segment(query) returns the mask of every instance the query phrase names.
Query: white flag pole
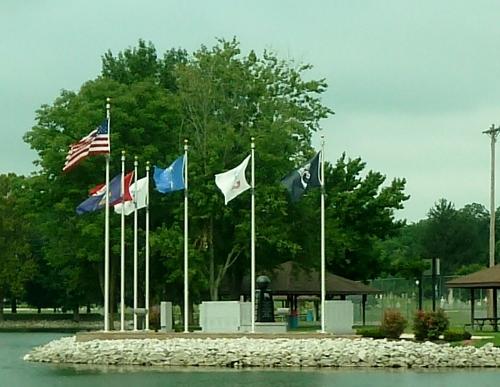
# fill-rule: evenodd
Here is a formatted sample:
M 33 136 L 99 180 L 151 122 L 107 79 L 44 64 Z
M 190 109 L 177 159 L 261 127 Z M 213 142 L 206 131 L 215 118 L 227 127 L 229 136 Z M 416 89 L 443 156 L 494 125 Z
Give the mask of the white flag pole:
M 104 264 L 104 330 L 105 332 L 109 331 L 109 170 L 110 152 L 106 156 L 106 176 L 105 203 L 105 241 Z M 108 128 L 108 142 L 110 146 L 110 98 L 107 98 L 106 109 L 107 124 Z
M 150 165 L 149 160 L 146 164 L 146 222 L 145 229 L 146 227 L 145 256 L 145 316 L 145 330 L 149 330 L 149 177 Z
M 185 333 L 189 332 L 188 324 L 189 322 L 188 316 L 189 314 L 189 303 L 188 270 L 188 141 L 186 138 L 184 141 L 184 331 Z
M 125 152 L 123 149 L 121 158 L 122 166 L 121 193 L 122 197 L 121 204 L 121 245 L 120 268 L 120 330 L 123 331 L 125 330 L 125 216 L 124 211 L 125 183 Z
M 254 139 L 252 136 L 251 141 L 251 333 L 255 333 L 255 175 L 254 171 L 255 165 L 254 160 L 255 146 Z
M 325 192 L 324 169 L 324 148 L 325 142 L 323 134 L 321 137 L 321 162 L 320 166 L 321 190 L 321 333 L 325 333 L 325 299 L 326 295 L 325 278 L 325 214 Z
M 138 275 L 138 248 L 137 237 L 138 229 L 137 222 L 138 224 L 137 211 L 137 175 L 138 159 L 135 155 L 134 166 L 134 242 L 133 265 L 133 291 L 134 295 L 133 304 L 134 311 L 133 316 L 133 330 L 136 331 L 138 327 L 137 326 L 137 311 L 138 305 L 137 301 Z

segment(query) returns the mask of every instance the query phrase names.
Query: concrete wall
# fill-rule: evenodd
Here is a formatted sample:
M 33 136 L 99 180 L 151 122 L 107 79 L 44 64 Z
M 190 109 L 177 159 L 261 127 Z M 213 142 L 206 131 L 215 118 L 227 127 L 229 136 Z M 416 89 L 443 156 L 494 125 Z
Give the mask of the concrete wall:
M 353 305 L 351 301 L 335 300 L 325 301 L 325 331 L 336 334 L 351 334 L 355 331 L 352 329 L 354 316 Z
M 200 325 L 203 332 L 222 333 L 234 333 L 246 331 L 248 326 L 251 325 L 251 303 L 238 301 L 203 301 L 200 307 Z

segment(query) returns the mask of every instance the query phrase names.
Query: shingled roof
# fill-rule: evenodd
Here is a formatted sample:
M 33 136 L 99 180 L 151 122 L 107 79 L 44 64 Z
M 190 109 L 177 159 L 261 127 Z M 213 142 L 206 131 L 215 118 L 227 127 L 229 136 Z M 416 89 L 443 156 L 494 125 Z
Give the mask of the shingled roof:
M 455 288 L 500 288 L 500 264 L 494 265 L 496 266 L 491 267 L 451 280 L 446 283 L 448 287 Z
M 320 295 L 321 291 L 320 271 L 305 268 L 292 261 L 288 261 L 275 268 L 272 272 L 266 273 L 257 273 L 257 275 L 264 274 L 270 277 L 271 282 L 270 287 L 274 295 Z M 382 293 L 382 291 L 359 282 L 355 281 L 336 275 L 327 272 L 325 275 L 325 281 L 326 293 L 329 295 L 351 295 L 374 294 Z M 245 288 L 249 288 L 248 284 Z

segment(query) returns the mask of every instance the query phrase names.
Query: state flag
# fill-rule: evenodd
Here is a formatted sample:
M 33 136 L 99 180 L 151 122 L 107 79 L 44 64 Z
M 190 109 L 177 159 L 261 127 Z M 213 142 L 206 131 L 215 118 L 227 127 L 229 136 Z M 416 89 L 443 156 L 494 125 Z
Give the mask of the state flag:
M 106 197 L 105 199 L 106 187 L 105 183 L 92 188 L 89 193 L 92 195 L 79 205 L 76 209 L 77 214 L 80 215 L 89 212 L 93 212 L 101 209 L 105 207 Z M 109 184 L 109 205 L 113 206 L 122 201 L 121 182 L 122 175 L 120 174 L 112 179 Z M 126 175 L 124 180 L 125 184 L 125 191 L 123 197 L 123 201 L 129 201 L 133 199 L 130 193 L 130 186 L 134 173 L 133 171 Z
M 156 190 L 162 193 L 168 193 L 183 189 L 185 188 L 184 179 L 184 167 L 185 157 L 180 155 L 168 168 L 164 169 L 154 166 L 153 180 L 154 179 Z

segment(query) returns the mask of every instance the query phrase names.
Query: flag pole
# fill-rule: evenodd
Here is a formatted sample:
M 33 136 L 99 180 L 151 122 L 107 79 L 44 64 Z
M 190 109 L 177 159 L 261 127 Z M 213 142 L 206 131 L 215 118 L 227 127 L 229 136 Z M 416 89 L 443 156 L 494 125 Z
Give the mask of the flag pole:
M 188 318 L 189 310 L 189 303 L 188 270 L 188 141 L 186 138 L 184 141 L 184 331 L 185 333 L 189 332 L 188 324 L 189 320 Z
M 149 181 L 150 163 L 151 162 L 147 161 L 146 166 L 146 224 L 145 226 L 146 230 L 145 253 L 145 330 L 149 330 Z
M 105 332 L 109 331 L 109 171 L 110 151 L 106 156 L 106 176 L 105 203 L 105 241 L 104 264 L 104 330 Z M 110 98 L 108 97 L 106 101 L 106 112 L 108 131 L 108 138 L 111 139 L 110 132 Z M 109 144 L 110 146 L 110 139 Z
M 137 298 L 138 278 L 138 259 L 137 252 L 138 254 L 137 231 L 137 225 L 138 221 L 137 214 L 137 176 L 138 158 L 139 157 L 135 156 L 134 163 L 134 241 L 133 264 L 133 309 L 134 307 L 133 316 L 133 330 L 137 332 L 137 314 L 138 302 Z
M 251 140 L 251 333 L 255 333 L 255 175 L 254 171 L 255 166 L 254 159 L 255 148 L 254 137 L 252 137 Z
M 120 268 L 120 330 L 123 331 L 125 330 L 125 216 L 124 212 L 125 182 L 125 150 L 122 150 L 121 163 L 122 161 L 121 196 L 122 200 L 121 201 L 121 245 Z
M 325 299 L 326 295 L 325 278 L 325 193 L 324 170 L 324 148 L 325 142 L 323 134 L 321 137 L 321 164 L 320 168 L 321 186 L 321 333 L 325 333 Z

